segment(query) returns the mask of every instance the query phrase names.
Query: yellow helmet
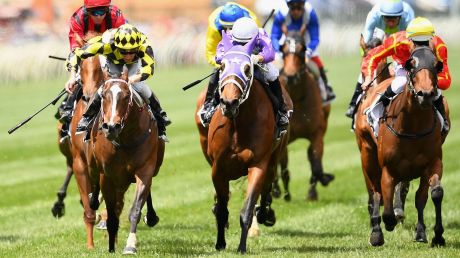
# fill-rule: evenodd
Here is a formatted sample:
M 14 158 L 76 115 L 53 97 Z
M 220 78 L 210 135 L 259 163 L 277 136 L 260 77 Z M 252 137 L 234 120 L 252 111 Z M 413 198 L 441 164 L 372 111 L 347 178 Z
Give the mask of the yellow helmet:
M 434 35 L 434 28 L 432 24 L 427 18 L 422 17 L 418 17 L 414 19 L 408 24 L 406 31 L 406 37 L 414 41 L 427 41 L 431 39 Z
M 138 48 L 140 44 L 140 37 L 141 39 L 140 32 L 135 27 L 129 24 L 125 24 L 121 26 L 120 26 L 115 33 L 114 38 L 114 42 L 116 47 L 122 49 L 128 50 L 136 48 Z

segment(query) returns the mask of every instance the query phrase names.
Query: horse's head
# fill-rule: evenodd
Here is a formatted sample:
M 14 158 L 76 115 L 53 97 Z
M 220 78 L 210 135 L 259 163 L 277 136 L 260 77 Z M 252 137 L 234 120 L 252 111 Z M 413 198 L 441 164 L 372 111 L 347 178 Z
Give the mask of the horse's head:
M 113 140 L 118 137 L 123 128 L 129 112 L 129 109 L 132 104 L 133 99 L 132 88 L 128 84 L 128 72 L 126 68 L 120 78 L 109 78 L 108 74 L 105 73 L 105 81 L 102 93 L 102 131 L 108 140 Z
M 222 61 L 219 85 L 220 105 L 223 115 L 224 115 L 230 118 L 234 118 L 238 115 L 240 103 L 243 103 L 248 98 L 253 78 L 253 64 L 251 60 L 251 55 L 256 42 L 256 37 L 244 45 L 237 45 L 233 46 L 228 35 L 223 33 L 224 48 L 227 50 L 223 57 Z
M 420 46 L 413 50 L 410 57 L 405 64 L 405 68 L 408 72 L 409 78 L 408 88 L 411 94 L 424 109 L 431 106 L 437 93 L 437 73 L 442 70 L 443 63 L 438 60 L 430 47 Z
M 287 33 L 285 43 L 281 46 L 281 51 L 283 54 L 284 66 L 283 70 L 288 79 L 294 76 L 298 73 L 305 63 L 305 55 L 306 47 L 305 40 L 301 33 L 296 31 L 291 31 Z

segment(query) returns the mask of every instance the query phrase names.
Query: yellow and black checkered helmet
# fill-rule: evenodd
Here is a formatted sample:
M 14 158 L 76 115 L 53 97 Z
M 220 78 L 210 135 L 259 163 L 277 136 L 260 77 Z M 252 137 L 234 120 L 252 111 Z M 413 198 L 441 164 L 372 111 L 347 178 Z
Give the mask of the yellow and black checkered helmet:
M 125 24 L 121 26 L 120 26 L 116 32 L 114 36 L 114 42 L 116 47 L 122 49 L 128 50 L 136 48 L 138 48 L 140 44 L 140 40 L 141 36 L 139 31 L 133 26 L 129 24 Z

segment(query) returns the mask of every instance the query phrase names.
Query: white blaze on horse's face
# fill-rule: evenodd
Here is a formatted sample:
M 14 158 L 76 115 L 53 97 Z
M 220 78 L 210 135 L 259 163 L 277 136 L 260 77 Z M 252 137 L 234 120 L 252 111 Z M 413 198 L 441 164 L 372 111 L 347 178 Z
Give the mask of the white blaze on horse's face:
M 116 84 L 110 88 L 110 92 L 112 95 L 112 96 L 111 115 L 109 120 L 109 124 L 114 124 L 115 115 L 117 114 L 117 107 L 118 95 L 121 94 L 122 91 L 119 84 Z

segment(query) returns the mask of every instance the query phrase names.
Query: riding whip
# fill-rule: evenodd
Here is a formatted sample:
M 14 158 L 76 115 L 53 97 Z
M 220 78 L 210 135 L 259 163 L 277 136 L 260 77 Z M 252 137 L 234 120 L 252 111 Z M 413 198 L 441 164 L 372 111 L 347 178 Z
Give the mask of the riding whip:
M 52 59 L 61 60 L 61 61 L 65 61 L 68 59 L 61 57 L 54 56 L 52 55 L 47 56 Z
M 39 113 L 41 112 L 50 105 L 55 105 L 58 100 L 66 93 L 65 89 L 63 89 L 51 102 L 46 105 L 29 117 L 24 120 L 14 127 L 9 130 L 8 131 L 9 134 L 11 134 L 18 129 L 28 122 Z
M 199 80 L 197 80 L 187 85 L 182 88 L 184 91 L 198 84 L 207 78 L 211 76 L 217 72 L 217 70 L 216 70 L 210 74 Z M 273 8 L 269 15 L 266 19 L 264 23 L 263 24 L 262 28 L 264 28 L 267 23 L 273 15 L 275 11 Z

